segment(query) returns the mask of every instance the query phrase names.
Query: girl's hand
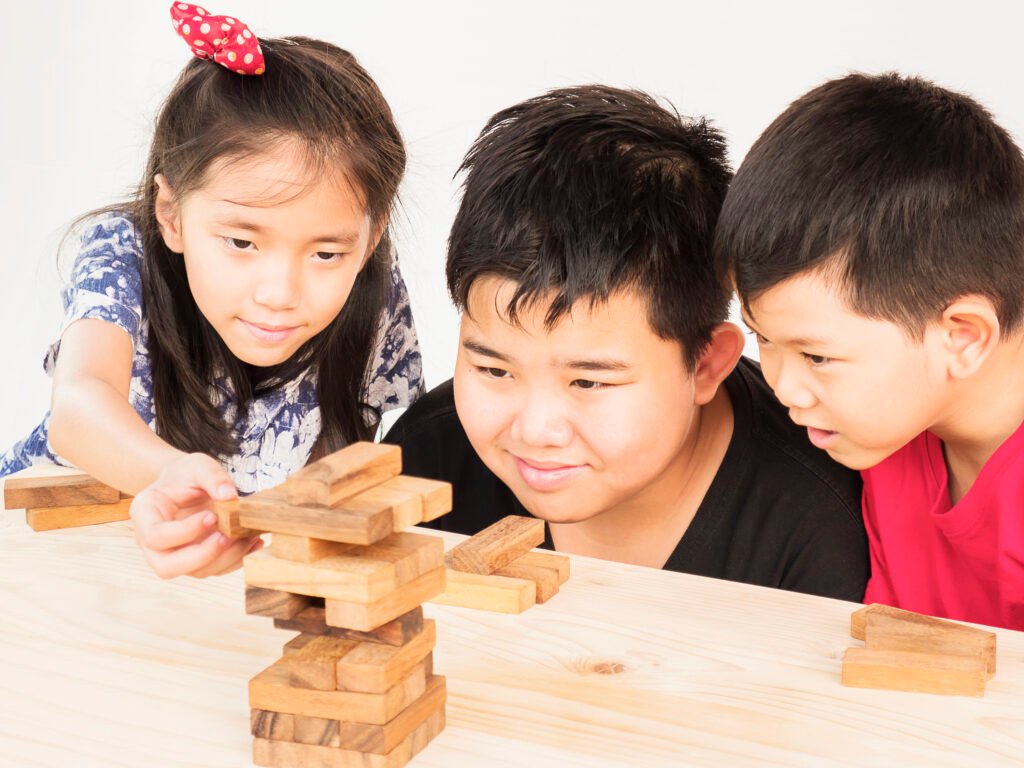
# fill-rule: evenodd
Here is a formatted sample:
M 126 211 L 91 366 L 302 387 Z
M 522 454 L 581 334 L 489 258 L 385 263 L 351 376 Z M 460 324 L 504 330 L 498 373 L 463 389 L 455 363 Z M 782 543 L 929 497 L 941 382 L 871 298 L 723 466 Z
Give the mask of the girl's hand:
M 223 467 L 213 458 L 204 454 L 196 453 L 183 455 L 163 468 L 156 481 L 141 491 L 131 503 L 131 516 L 134 523 L 136 540 L 154 572 L 164 580 L 187 574 L 199 578 L 227 573 L 239 567 L 245 555 L 260 548 L 263 543 L 259 537 L 232 539 L 220 533 L 216 528 L 217 519 L 211 508 L 211 500 L 230 500 L 237 497 L 237 491 Z

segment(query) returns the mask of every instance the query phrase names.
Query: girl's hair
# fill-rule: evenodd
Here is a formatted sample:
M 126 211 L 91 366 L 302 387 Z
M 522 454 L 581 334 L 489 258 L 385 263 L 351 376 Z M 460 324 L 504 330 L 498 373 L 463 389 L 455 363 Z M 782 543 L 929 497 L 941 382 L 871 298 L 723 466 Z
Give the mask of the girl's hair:
M 406 164 L 404 145 L 389 107 L 374 81 L 350 53 L 323 41 L 302 37 L 260 40 L 267 66 L 262 76 L 243 76 L 205 60 L 195 59 L 185 67 L 157 116 L 154 136 L 141 186 L 128 207 L 144 248 L 141 273 L 148 320 L 157 434 L 180 450 L 225 456 L 237 450 L 238 435 L 230 433 L 210 399 L 215 374 L 227 374 L 240 410 L 243 414 L 256 395 L 289 382 L 308 368 L 317 376 L 322 428 L 313 456 L 321 456 L 355 440 L 371 438 L 380 415 L 361 400 L 388 291 L 392 250 L 387 225 Z M 166 248 L 155 217 L 156 173 L 165 176 L 178 199 L 203 186 L 215 161 L 236 161 L 261 154 L 272 141 L 293 141 L 303 153 L 311 179 L 335 175 L 360 195 L 373 224 L 383 232 L 378 245 L 360 272 L 344 308 L 325 330 L 304 344 L 291 359 L 269 369 L 247 365 L 233 355 L 197 307 L 190 291 L 182 257 Z

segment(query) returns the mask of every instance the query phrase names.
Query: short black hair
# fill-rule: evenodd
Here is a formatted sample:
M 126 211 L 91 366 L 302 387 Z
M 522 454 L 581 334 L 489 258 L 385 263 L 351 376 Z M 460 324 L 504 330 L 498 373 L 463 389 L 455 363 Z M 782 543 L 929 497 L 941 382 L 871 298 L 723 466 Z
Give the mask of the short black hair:
M 822 84 L 791 104 L 761 135 L 743 162 L 729 191 L 716 234 L 715 257 L 722 276 L 732 281 L 745 306 L 772 287 L 796 275 L 816 271 L 831 279 L 854 312 L 896 323 L 915 338 L 959 296 L 975 293 L 992 299 L 1004 331 L 1019 327 L 1024 309 L 1024 160 L 1009 134 L 973 98 L 940 87 L 926 80 L 892 73 L 869 75 L 856 73 Z
M 545 320 L 550 328 L 580 300 L 603 301 L 619 290 L 634 290 L 648 303 L 648 322 L 657 336 L 681 342 L 687 367 L 692 370 L 716 326 L 728 316 L 729 293 L 716 277 L 711 252 L 713 232 L 731 177 L 724 137 L 704 119 L 685 119 L 643 92 L 600 85 L 586 85 L 550 91 L 497 113 L 487 123 L 461 165 L 464 193 L 448 241 L 447 282 L 452 301 L 464 312 L 472 283 L 481 277 L 494 276 L 513 281 L 519 286 L 505 311 L 513 323 L 521 306 L 554 295 Z

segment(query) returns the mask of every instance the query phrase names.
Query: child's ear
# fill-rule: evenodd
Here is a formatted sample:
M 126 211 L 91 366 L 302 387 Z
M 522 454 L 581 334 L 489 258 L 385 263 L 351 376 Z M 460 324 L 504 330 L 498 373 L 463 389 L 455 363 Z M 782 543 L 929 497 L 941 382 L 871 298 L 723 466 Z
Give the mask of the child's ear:
M 711 339 L 698 360 L 694 373 L 695 395 L 694 400 L 696 405 L 704 405 L 713 399 L 720 385 L 735 367 L 744 349 L 744 333 L 736 324 L 726 322 L 718 325 L 712 332 Z
M 181 232 L 181 226 L 180 207 L 174 192 L 165 176 L 157 173 L 153 178 L 157 188 L 155 203 L 155 213 L 160 231 L 165 244 L 171 251 L 179 254 L 183 253 L 183 240 Z
M 943 349 L 946 354 L 948 372 L 953 378 L 960 379 L 966 378 L 975 373 L 995 349 L 1000 340 L 1001 330 L 997 313 L 992 300 L 982 295 L 972 294 L 959 297 L 944 310 L 938 324 L 938 330 Z

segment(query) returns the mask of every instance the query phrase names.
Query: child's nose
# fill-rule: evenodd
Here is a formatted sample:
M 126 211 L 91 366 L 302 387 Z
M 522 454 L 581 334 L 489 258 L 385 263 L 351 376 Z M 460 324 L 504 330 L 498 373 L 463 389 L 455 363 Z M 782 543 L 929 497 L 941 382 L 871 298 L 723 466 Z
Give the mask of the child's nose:
M 269 309 L 277 311 L 292 309 L 298 306 L 302 291 L 302 275 L 300 265 L 290 258 L 268 256 L 263 261 L 254 287 L 253 298 L 256 303 Z
M 543 392 L 530 395 L 524 400 L 512 426 L 512 437 L 522 444 L 536 447 L 565 446 L 571 441 L 572 433 L 571 424 L 557 398 Z
M 788 408 L 805 409 L 813 407 L 817 401 L 816 397 L 806 385 L 796 366 L 779 361 L 773 366 L 762 369 L 770 386 L 781 403 Z

